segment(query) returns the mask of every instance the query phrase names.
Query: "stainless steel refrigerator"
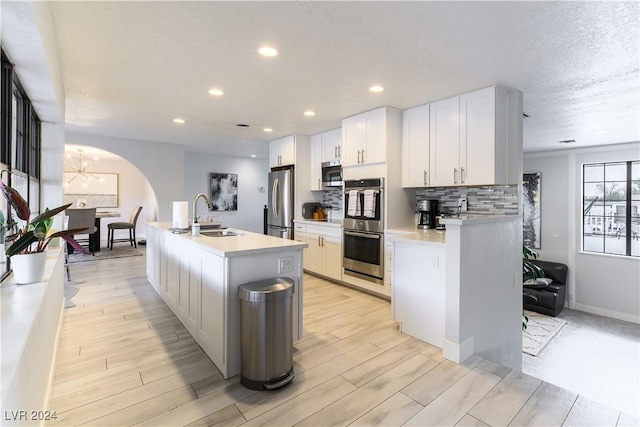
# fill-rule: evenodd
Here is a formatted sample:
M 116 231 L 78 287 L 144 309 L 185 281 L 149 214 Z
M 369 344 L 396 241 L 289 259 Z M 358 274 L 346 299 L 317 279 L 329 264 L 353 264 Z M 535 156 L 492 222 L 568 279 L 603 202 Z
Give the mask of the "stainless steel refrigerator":
M 271 236 L 279 237 L 287 239 L 293 239 L 293 224 L 294 186 L 292 170 L 280 170 L 269 173 L 269 188 L 268 201 L 267 224 L 267 234 Z

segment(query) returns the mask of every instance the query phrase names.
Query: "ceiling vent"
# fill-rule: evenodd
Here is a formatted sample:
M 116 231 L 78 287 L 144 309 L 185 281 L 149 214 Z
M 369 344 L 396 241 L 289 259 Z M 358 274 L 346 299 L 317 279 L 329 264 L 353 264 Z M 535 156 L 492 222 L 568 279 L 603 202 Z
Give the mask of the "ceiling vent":
M 573 139 L 568 139 L 570 140 L 561 140 L 556 142 L 558 143 L 565 144 L 569 144 L 574 143 L 577 141 Z
M 527 114 L 523 112 L 522 117 L 524 118 L 528 118 L 531 117 Z
M 249 128 L 250 126 L 249 124 L 243 123 L 236 123 L 235 125 L 236 127 Z

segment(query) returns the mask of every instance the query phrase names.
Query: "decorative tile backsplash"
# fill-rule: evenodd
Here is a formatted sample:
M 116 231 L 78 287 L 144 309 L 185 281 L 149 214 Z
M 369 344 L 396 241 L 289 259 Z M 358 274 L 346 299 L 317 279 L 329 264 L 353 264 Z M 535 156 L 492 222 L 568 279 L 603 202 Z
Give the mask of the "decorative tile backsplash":
M 439 199 L 438 208 L 441 213 L 458 214 L 458 199 L 465 195 L 467 199 L 467 212 L 479 214 L 492 214 L 517 215 L 519 210 L 520 201 L 518 197 L 518 185 L 505 186 L 469 187 L 424 188 L 416 190 L 416 200 L 433 199 Z
M 322 205 L 328 208 L 336 210 L 338 209 L 342 209 L 343 199 L 343 188 L 332 188 L 323 190 L 323 194 Z

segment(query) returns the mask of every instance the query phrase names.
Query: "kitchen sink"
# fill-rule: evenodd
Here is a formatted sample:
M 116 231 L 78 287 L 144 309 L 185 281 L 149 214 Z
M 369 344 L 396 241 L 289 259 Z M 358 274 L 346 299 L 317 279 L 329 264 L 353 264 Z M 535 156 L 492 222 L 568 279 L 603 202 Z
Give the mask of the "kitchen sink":
M 233 231 L 227 230 L 215 230 L 211 231 L 205 231 L 201 232 L 201 235 L 209 237 L 219 237 L 234 236 L 238 236 L 242 235 Z

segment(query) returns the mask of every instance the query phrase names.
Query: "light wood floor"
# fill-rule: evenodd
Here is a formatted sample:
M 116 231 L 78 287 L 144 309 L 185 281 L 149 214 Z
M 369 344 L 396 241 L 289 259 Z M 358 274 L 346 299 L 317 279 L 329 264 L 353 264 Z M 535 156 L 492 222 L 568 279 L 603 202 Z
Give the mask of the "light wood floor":
M 59 345 L 53 394 L 49 409 L 58 413 L 54 425 L 90 425 L 97 426 L 160 425 L 223 426 L 256 425 L 355 426 L 528 425 L 543 426 L 570 425 L 627 426 L 638 425 L 638 419 L 532 377 L 474 356 L 461 366 L 443 359 L 440 349 L 401 334 L 391 319 L 389 302 L 306 274 L 304 285 L 304 339 L 295 343 L 295 380 L 289 385 L 276 391 L 256 392 L 243 388 L 236 377 L 226 381 L 153 290 L 145 278 L 143 256 L 81 263 L 71 265 L 72 280 L 79 281 L 80 292 L 72 299 L 78 307 L 65 310 L 62 334 Z

